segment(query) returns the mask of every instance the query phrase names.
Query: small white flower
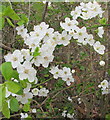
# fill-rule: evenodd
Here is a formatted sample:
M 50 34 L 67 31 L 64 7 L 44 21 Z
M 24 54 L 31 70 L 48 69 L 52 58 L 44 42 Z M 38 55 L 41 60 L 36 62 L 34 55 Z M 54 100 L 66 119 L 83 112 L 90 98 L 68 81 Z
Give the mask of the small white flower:
M 95 41 L 92 34 L 91 34 L 87 35 L 87 36 L 86 40 L 89 45 L 92 46 L 93 46 L 93 45 Z
M 21 50 L 16 50 L 12 53 L 14 54 L 10 54 L 10 53 L 5 56 L 4 57 L 6 62 L 11 62 L 13 68 L 17 68 L 20 64 L 22 61 L 23 63 L 23 57 L 20 51 Z
M 27 118 L 28 116 L 28 114 L 26 113 L 20 113 L 22 119 L 23 118 Z
M 34 94 L 35 96 L 38 95 L 39 91 L 39 89 L 36 88 L 32 89 L 33 96 Z
M 107 94 L 109 94 L 110 93 L 110 89 L 109 88 L 103 89 L 102 87 L 101 91 L 102 89 L 102 95 Z
M 66 67 L 63 67 L 62 72 L 60 72 L 62 78 L 65 78 L 65 76 L 71 76 L 72 74 L 71 73 L 71 69 Z
M 74 73 L 75 73 L 75 72 L 74 68 L 71 72 Z
M 28 102 L 28 100 L 33 98 L 33 94 L 30 92 L 25 92 L 27 93 L 23 93 L 23 95 L 19 95 L 15 98 L 23 104 L 29 103 Z
M 64 44 L 62 45 L 66 46 L 70 43 L 71 35 L 68 35 L 66 31 L 63 31 L 62 34 L 59 35 L 59 40 L 58 45 Z
M 60 75 L 61 73 L 60 74 L 61 71 L 58 67 L 57 65 L 56 67 L 52 67 L 50 71 L 49 72 L 54 75 L 52 76 L 56 79 L 62 75 Z
M 74 112 L 72 115 L 69 113 L 67 113 L 67 118 L 73 118 L 74 116 Z
M 107 80 L 103 80 L 100 85 L 97 86 L 100 88 L 102 87 L 104 89 L 108 88 L 109 84 Z
M 22 64 L 24 65 L 19 65 L 18 69 L 17 67 L 17 72 L 18 70 L 20 80 L 23 80 L 28 78 L 29 82 L 34 82 L 34 81 L 36 77 L 36 71 L 32 66 L 30 62 L 26 61 Z
M 36 113 L 37 112 L 36 109 L 32 109 L 32 113 Z
M 79 44 L 80 43 L 83 43 L 84 39 L 85 38 L 86 38 L 88 34 L 87 35 L 86 27 L 85 27 L 80 28 L 82 29 L 78 28 L 75 30 L 76 32 L 74 35 L 74 39 L 78 39 Z
M 71 15 L 73 18 L 74 19 L 78 19 L 76 18 L 80 17 L 80 15 L 82 11 L 81 12 L 81 7 L 77 6 L 79 7 L 76 7 L 74 11 L 71 11 Z
M 104 30 L 103 27 L 98 27 L 98 35 L 101 39 L 103 36 L 102 35 L 104 34 Z
M 62 112 L 62 116 L 65 117 L 66 117 L 66 113 L 67 111 L 66 110 Z
M 23 24 L 22 26 L 16 27 L 17 32 L 18 30 L 17 34 L 22 36 L 23 38 L 27 33 L 27 29 L 23 27 L 25 26 Z
M 106 65 L 105 64 L 105 61 L 101 61 L 98 63 L 102 66 Z
M 82 103 L 81 98 L 79 98 L 77 99 L 79 104 L 81 104 Z
M 26 60 L 29 61 L 32 59 L 32 56 L 30 56 L 30 52 L 29 49 L 23 49 L 22 48 L 21 53 Z
M 75 30 L 74 29 L 78 26 L 75 26 L 79 24 L 78 23 L 76 20 L 70 20 L 70 18 L 66 17 L 65 19 L 65 23 L 60 22 L 60 26 L 67 31 Z
M 68 99 L 71 103 L 72 101 L 72 100 L 69 96 Z
M 45 44 L 50 38 L 54 31 L 54 29 L 52 28 L 48 28 L 50 29 L 47 29 L 44 39 L 43 40 Z
M 38 93 L 39 96 L 45 96 L 43 97 L 47 96 L 47 95 L 49 92 L 50 91 L 45 88 L 41 88 L 39 91 L 39 95 Z
M 63 78 L 61 79 L 65 81 L 66 81 L 66 83 L 69 87 L 73 81 L 74 83 L 74 78 L 70 75 L 71 76 L 66 76 Z
M 102 55 L 104 54 L 105 47 L 106 46 L 102 45 L 101 44 L 98 40 L 93 46 L 94 50 L 98 53 Z
M 38 39 L 34 38 L 36 37 L 29 37 L 26 42 L 26 45 L 29 45 L 29 47 L 31 50 L 31 52 L 34 52 L 37 46 L 38 48 L 40 44 L 40 42 L 42 40 Z

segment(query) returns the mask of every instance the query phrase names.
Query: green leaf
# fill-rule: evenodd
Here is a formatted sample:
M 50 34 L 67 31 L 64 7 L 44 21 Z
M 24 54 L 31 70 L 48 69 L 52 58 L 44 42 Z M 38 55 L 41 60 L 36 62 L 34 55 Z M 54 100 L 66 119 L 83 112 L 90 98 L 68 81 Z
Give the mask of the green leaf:
M 9 23 L 10 26 L 15 27 L 11 20 L 8 18 L 6 18 L 8 23 Z
M 26 113 L 27 112 L 30 110 L 30 102 L 26 103 L 23 107 L 23 109 Z
M 108 73 L 110 76 L 110 69 L 108 69 Z
M 4 26 L 5 20 L 0 14 L 0 29 L 1 31 Z
M 15 94 L 22 95 L 23 95 L 23 89 L 21 89 Z
M 1 72 L 5 79 L 6 80 L 11 80 L 13 72 L 13 71 L 12 67 L 11 62 L 6 62 L 4 63 L 0 66 L 0 68 Z
M 4 11 L 6 8 L 6 6 L 2 5 L 0 5 L 0 12 L 3 13 L 4 13 Z
M 14 10 L 10 8 L 12 7 L 9 6 L 5 9 L 4 14 L 4 15 L 9 17 L 13 20 L 20 20 L 20 17 L 16 14 Z
M 20 83 L 23 88 L 26 88 L 27 86 L 27 84 L 25 80 L 20 80 Z
M 35 52 L 34 50 L 33 56 L 35 57 L 40 55 L 39 48 L 40 47 L 36 47 Z
M 20 14 L 22 22 L 23 20 L 25 24 L 26 23 L 28 22 L 28 19 L 26 15 L 24 14 Z
M 2 111 L 3 115 L 7 118 L 10 118 L 10 111 L 8 107 L 8 103 L 5 101 L 3 102 Z
M 106 18 L 103 18 L 99 20 L 99 23 L 102 24 L 106 24 L 107 22 Z
M 15 98 L 11 98 L 10 103 L 10 108 L 12 111 L 17 112 L 19 109 L 19 104 L 17 99 Z
M 19 75 L 17 71 L 15 70 L 13 70 L 12 78 L 14 78 L 18 80 L 19 80 Z
M 19 83 L 13 81 L 10 81 L 6 82 L 6 85 L 9 91 L 13 93 L 15 93 L 19 92 L 22 88 Z
M 6 90 L 4 85 L 3 87 L 3 84 L 0 84 L 0 113 L 2 110 L 2 104 L 5 99 L 5 94 Z
M 107 118 L 104 120 L 110 120 L 110 114 L 106 114 L 105 118 Z
M 24 21 L 22 20 L 20 20 L 17 24 L 20 26 L 24 24 Z

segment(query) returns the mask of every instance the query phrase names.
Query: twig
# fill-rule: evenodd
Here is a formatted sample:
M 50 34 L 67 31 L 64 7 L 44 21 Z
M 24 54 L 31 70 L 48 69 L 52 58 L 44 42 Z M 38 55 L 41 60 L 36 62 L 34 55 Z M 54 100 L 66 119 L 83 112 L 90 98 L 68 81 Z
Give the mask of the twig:
M 43 113 L 44 111 L 40 104 L 35 100 L 32 101 L 35 102 L 41 110 Z
M 11 48 L 7 46 L 2 43 L 0 45 L 1 48 L 11 51 Z
M 42 22 L 45 21 L 45 18 L 48 6 L 48 2 L 46 2 L 43 14 L 42 18 Z
M 34 86 L 31 88 L 34 88 L 41 85 L 42 84 L 43 84 L 53 79 L 54 78 L 49 78 L 51 79 L 48 79 L 45 81 Z
M 20 114 L 13 114 L 15 115 L 10 115 L 10 119 L 11 117 L 20 116 Z M 0 120 L 3 119 L 7 118 L 5 117 L 0 117 Z
M 28 19 L 27 26 L 29 24 L 30 14 L 31 14 L 30 11 L 30 0 L 29 1 L 29 6 L 28 15 Z
M 109 28 L 110 24 L 102 24 L 100 25 L 96 25 L 89 27 L 87 27 L 87 29 L 96 28 L 103 26 L 108 26 Z

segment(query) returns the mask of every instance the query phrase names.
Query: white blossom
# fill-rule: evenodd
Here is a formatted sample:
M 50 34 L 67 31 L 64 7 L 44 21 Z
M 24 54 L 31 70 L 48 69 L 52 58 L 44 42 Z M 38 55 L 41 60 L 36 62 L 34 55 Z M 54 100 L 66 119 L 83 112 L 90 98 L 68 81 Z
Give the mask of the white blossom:
M 21 50 L 15 50 L 12 54 L 10 53 L 4 56 L 6 62 L 11 62 L 13 68 L 17 68 L 20 64 L 22 61 L 23 63 L 23 57 L 20 51 Z
M 102 66 L 106 65 L 105 64 L 105 61 L 101 61 L 98 63 Z
M 74 73 L 75 73 L 75 72 L 74 68 L 71 72 Z
M 72 115 L 69 113 L 67 113 L 67 118 L 73 118 L 74 116 L 74 112 Z
M 98 27 L 98 35 L 101 39 L 103 37 L 104 31 L 103 27 Z
M 109 84 L 107 80 L 103 80 L 100 84 L 100 85 L 97 86 L 100 88 L 102 87 L 104 89 L 108 88 Z
M 82 10 L 81 12 L 81 7 L 79 6 L 77 7 L 76 7 L 74 11 L 71 11 L 71 15 L 73 18 L 74 19 L 78 19 L 76 18 L 80 17 Z
M 36 113 L 37 112 L 36 109 L 32 109 L 32 113 Z
M 32 89 L 33 96 L 34 94 L 35 96 L 38 95 L 39 91 L 39 89 L 36 88 Z
M 20 113 L 21 117 L 21 119 L 29 117 L 28 116 L 28 114 L 26 113 Z
M 78 28 L 75 30 L 76 32 L 74 36 L 74 39 L 78 39 L 79 44 L 80 43 L 83 43 L 84 39 L 85 38 L 86 38 L 88 34 L 87 35 L 86 27 L 85 27 L 80 28 L 82 29 Z
M 70 75 L 71 76 L 66 76 L 62 78 L 62 80 L 67 82 L 66 83 L 69 87 L 73 81 L 74 83 L 74 78 Z
M 60 22 L 60 26 L 66 31 L 75 30 L 78 24 L 79 23 L 75 20 L 70 20 L 70 18 L 66 17 L 65 20 L 64 24 L 63 22 Z
M 79 104 L 81 104 L 82 103 L 81 98 L 79 98 L 77 99 Z
M 95 41 L 92 34 L 88 34 L 90 35 L 87 35 L 86 40 L 89 45 L 92 46 L 94 45 Z
M 61 77 L 61 72 L 62 72 L 58 67 L 57 65 L 56 67 L 52 67 L 50 71 L 49 72 L 54 75 L 52 76 L 56 79 L 58 79 L 58 77 Z
M 68 99 L 71 103 L 72 101 L 72 100 L 69 96 Z
M 19 65 L 18 69 L 17 67 L 17 72 L 18 70 L 20 80 L 28 79 L 30 81 L 28 82 L 33 82 L 35 79 L 36 75 L 36 71 L 32 66 L 30 62 L 26 61 L 22 64 L 24 65 Z
M 23 25 L 21 26 L 16 27 L 17 32 L 18 30 L 17 34 L 22 36 L 23 38 L 27 33 L 27 29 L 23 27 L 25 26 Z
M 42 96 L 46 97 L 49 92 L 50 91 L 45 88 L 41 88 L 39 91 L 39 94 L 37 95 Z
M 105 46 L 104 45 L 100 45 L 102 44 L 98 41 L 93 45 L 95 51 L 102 55 L 104 54 Z
M 67 46 L 70 42 L 71 36 L 66 33 L 68 32 L 64 31 L 63 30 L 62 34 L 59 35 L 59 40 L 58 45 L 64 44 L 62 45 Z
M 17 95 L 16 99 L 22 103 L 23 104 L 29 103 L 28 102 L 28 100 L 33 98 L 33 94 L 30 92 L 31 84 L 27 83 L 27 87 L 25 89 L 24 87 L 23 94 L 24 95 Z

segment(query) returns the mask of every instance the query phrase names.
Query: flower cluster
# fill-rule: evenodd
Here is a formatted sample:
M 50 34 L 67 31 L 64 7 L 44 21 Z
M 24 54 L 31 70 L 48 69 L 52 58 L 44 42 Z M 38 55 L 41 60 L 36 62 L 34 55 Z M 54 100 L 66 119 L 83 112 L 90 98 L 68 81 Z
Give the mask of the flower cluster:
M 110 81 L 108 82 L 107 80 L 103 80 L 98 86 L 100 89 L 101 87 L 102 93 L 103 94 L 109 94 L 110 92 Z
M 57 65 L 56 67 L 52 67 L 50 71 L 51 74 L 53 74 L 53 77 L 56 79 L 60 78 L 58 77 L 62 78 L 63 81 L 66 81 L 66 83 L 69 87 L 73 81 L 74 83 L 74 78 L 72 77 L 72 73 L 70 68 L 64 67 L 62 68 L 64 69 L 59 69 Z
M 32 89 L 32 92 L 31 89 L 32 85 L 29 83 L 27 83 L 27 87 L 23 89 L 23 95 L 18 95 L 13 93 L 9 91 L 8 90 L 6 87 L 6 96 L 5 97 L 7 98 L 11 96 L 17 97 L 16 98 L 19 102 L 20 100 L 20 103 L 24 104 L 28 103 L 28 100 L 34 98 L 32 97 L 36 95 L 41 96 L 45 96 L 43 97 L 47 96 L 47 95 L 49 92 L 50 91 L 45 88 L 41 88 L 40 90 L 36 88 Z M 10 102 L 10 99 L 7 101 L 9 105 Z M 16 79 L 14 81 L 18 82 Z
M 41 88 L 40 91 L 38 88 L 34 88 L 33 90 L 32 88 L 32 92 L 34 96 L 38 96 L 36 95 L 41 96 L 45 96 L 43 97 L 47 96 L 47 95 L 49 92 L 50 91 L 45 88 Z
M 102 13 L 104 12 L 99 4 L 95 1 L 91 2 L 85 3 L 82 3 L 84 2 L 80 3 L 80 6 L 77 6 L 74 11 L 71 11 L 71 15 L 73 16 L 73 19 L 78 19 L 76 18 L 80 17 L 85 20 L 91 19 L 97 16 L 98 14 L 101 18 L 102 17 Z
M 67 31 L 69 35 L 71 35 L 72 38 L 77 40 L 78 43 L 85 45 L 90 44 L 88 45 L 93 46 L 94 50 L 98 53 L 102 55 L 104 54 L 105 47 L 104 45 L 100 45 L 102 44 L 98 41 L 95 42 L 94 38 L 92 34 L 88 34 L 87 31 L 86 27 L 81 27 L 83 28 L 78 27 L 78 23 L 79 24 L 77 19 L 80 17 L 81 18 L 85 20 L 87 20 L 95 17 L 99 15 L 101 17 L 103 12 L 99 4 L 94 1 L 92 4 L 92 2 L 86 3 L 81 3 L 80 6 L 76 7 L 74 11 L 71 11 L 71 16 L 72 14 L 73 18 L 71 21 L 70 18 L 66 17 L 68 18 L 65 18 L 65 22 L 60 22 L 61 27 L 66 31 Z M 98 35 L 101 39 L 103 36 L 102 36 L 104 33 L 103 27 L 99 27 L 98 30 Z

